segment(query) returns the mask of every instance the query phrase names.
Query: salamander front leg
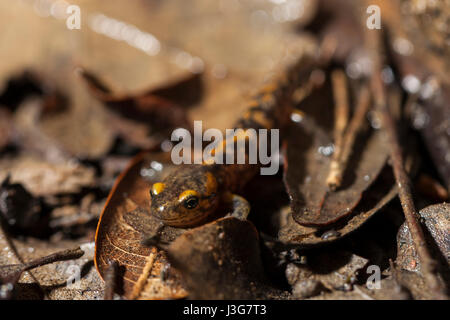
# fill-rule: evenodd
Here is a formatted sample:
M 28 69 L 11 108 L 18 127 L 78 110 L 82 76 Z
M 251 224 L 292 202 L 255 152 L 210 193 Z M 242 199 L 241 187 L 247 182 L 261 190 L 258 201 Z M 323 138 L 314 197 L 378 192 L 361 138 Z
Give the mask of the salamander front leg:
M 247 200 L 239 195 L 233 194 L 230 193 L 227 197 L 226 201 L 229 208 L 233 211 L 226 215 L 229 216 L 237 218 L 241 220 L 246 220 L 250 211 L 250 206 Z
M 161 233 L 164 226 L 163 222 L 160 222 L 156 230 L 151 233 L 142 235 L 141 244 L 148 247 L 154 246 L 158 248 L 162 249 L 169 244 L 161 240 Z

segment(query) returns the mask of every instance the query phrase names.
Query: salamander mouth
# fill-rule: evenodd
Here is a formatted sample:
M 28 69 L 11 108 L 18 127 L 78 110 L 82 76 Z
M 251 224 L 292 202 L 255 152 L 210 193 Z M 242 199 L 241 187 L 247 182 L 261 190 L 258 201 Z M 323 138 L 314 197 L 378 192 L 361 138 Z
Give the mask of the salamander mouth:
M 205 214 L 204 212 L 200 212 L 197 214 L 184 214 L 174 218 L 166 218 L 158 215 L 154 215 L 159 219 L 166 225 L 173 227 L 184 228 L 195 227 L 201 225 L 207 221 L 210 215 L 211 214 Z

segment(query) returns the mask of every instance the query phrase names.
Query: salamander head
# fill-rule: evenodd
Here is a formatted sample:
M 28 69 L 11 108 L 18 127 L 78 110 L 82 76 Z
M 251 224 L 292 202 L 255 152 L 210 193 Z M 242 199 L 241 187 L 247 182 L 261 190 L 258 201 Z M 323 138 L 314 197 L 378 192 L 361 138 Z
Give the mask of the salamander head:
M 199 225 L 205 222 L 216 210 L 219 203 L 218 186 L 217 181 L 213 174 L 203 166 L 199 165 L 190 165 L 181 167 L 169 175 L 162 182 L 154 183 L 150 191 L 151 203 L 151 214 L 162 221 L 166 225 L 176 227 L 191 227 Z

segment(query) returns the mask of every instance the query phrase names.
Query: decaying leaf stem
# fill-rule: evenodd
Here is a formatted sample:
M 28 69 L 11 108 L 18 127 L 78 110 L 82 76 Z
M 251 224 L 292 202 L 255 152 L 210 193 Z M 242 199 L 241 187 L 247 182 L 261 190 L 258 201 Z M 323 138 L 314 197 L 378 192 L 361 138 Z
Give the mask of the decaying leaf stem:
M 65 261 L 70 260 L 77 259 L 84 255 L 84 251 L 79 247 L 76 248 L 64 250 L 44 257 L 33 260 L 27 263 L 22 264 L 18 270 L 12 274 L 8 276 L 8 282 L 14 283 L 18 281 L 23 272 L 45 265 L 57 262 Z
M 363 86 L 360 90 L 360 94 L 359 94 L 356 108 L 353 116 L 343 137 L 339 157 L 337 158 L 333 158 L 330 168 L 330 172 L 327 179 L 328 186 L 332 189 L 336 189 L 341 185 L 344 173 L 351 155 L 356 137 L 363 127 L 366 115 L 370 106 L 370 91 L 367 86 Z
M 330 188 L 333 189 L 337 188 L 342 182 L 342 169 L 340 165 L 341 154 L 344 147 L 344 133 L 348 123 L 349 115 L 349 109 L 348 92 L 346 76 L 343 70 L 335 70 L 331 75 L 333 90 L 333 94 L 335 102 L 335 116 L 334 139 L 334 151 L 332 160 L 330 164 L 330 171 L 327 179 L 327 183 Z
M 77 259 L 84 255 L 84 251 L 79 247 L 78 247 L 74 249 L 69 249 L 58 252 L 32 261 L 28 263 L 24 264 L 23 271 L 27 271 L 31 269 L 55 262 L 58 262 L 70 260 Z
M 393 169 L 406 222 L 409 229 L 414 246 L 420 260 L 421 270 L 423 276 L 435 299 L 447 299 L 445 291 L 437 276 L 437 266 L 436 262 L 431 256 L 427 248 L 427 244 L 424 235 L 414 203 L 411 189 L 411 183 L 404 166 L 404 160 L 396 129 L 396 125 L 393 119 L 386 100 L 386 90 L 381 75 L 383 63 L 383 52 L 382 31 L 378 30 L 366 30 L 366 44 L 372 55 L 373 66 L 371 80 L 371 88 L 374 99 L 375 105 L 381 116 L 383 129 L 386 133 L 388 146 Z
M 340 164 L 340 173 L 341 177 L 346 167 L 352 151 L 354 143 L 358 134 L 363 128 L 365 120 L 366 115 L 370 107 L 370 89 L 366 86 L 361 87 L 355 111 L 344 137 L 344 146 L 341 153 Z

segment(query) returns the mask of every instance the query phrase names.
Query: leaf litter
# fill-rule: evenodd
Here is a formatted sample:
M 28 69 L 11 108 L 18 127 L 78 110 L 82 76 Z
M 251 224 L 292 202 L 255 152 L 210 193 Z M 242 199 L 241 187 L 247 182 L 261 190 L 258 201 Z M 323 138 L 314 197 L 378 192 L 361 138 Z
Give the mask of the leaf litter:
M 153 233 L 161 224 L 150 215 L 148 191 L 151 185 L 172 169 L 168 153 L 158 150 L 170 148 L 164 129 L 189 123 L 186 119 L 204 119 L 207 127 L 227 128 L 241 110 L 246 93 L 269 73 L 276 70 L 289 48 L 315 52 L 316 43 L 296 29 L 305 27 L 320 39 L 338 38 L 333 67 L 343 68 L 348 75 L 350 116 L 356 114 L 355 104 L 365 78 L 363 36 L 357 21 L 342 13 L 356 9 L 353 5 L 340 6 L 338 1 L 315 1 L 304 21 L 277 24 L 263 32 L 254 25 L 264 26 L 264 16 L 251 15 L 254 4 L 242 4 L 239 12 L 225 6 L 223 18 L 217 19 L 217 8 L 203 0 L 197 0 L 188 12 L 203 12 L 189 30 L 185 29 L 186 13 L 171 0 L 154 9 L 151 21 L 140 5 L 130 8 L 129 16 L 140 17 L 149 30 L 158 30 L 158 24 L 169 23 L 180 32 L 170 35 L 161 31 L 160 37 L 198 54 L 206 65 L 204 72 L 190 75 L 172 60 L 168 50 L 153 59 L 97 35 L 95 43 L 79 41 L 78 45 L 116 52 L 127 67 L 117 67 L 117 58 L 91 58 L 81 53 L 76 64 L 72 60 L 73 53 L 64 47 L 52 48 L 50 56 L 40 53 L 37 44 L 32 51 L 38 62 L 35 71 L 20 74 L 0 65 L 1 80 L 4 84 L 0 96 L 0 140 L 2 199 L 1 274 L 21 274 L 28 262 L 83 244 L 89 249 L 81 258 L 53 263 L 24 272 L 11 286 L 2 286 L 1 296 L 14 292 L 14 298 L 57 299 L 92 299 L 121 297 L 131 299 L 223 298 L 256 299 L 427 299 L 432 297 L 420 272 L 420 265 L 397 202 L 391 202 L 398 192 L 388 159 L 389 152 L 374 111 L 370 111 L 362 129 L 357 131 L 350 156 L 344 168 L 342 184 L 332 191 L 327 184 L 330 164 L 337 147 L 333 114 L 336 107 L 331 87 L 329 68 L 322 71 L 326 82 L 314 92 L 309 92 L 295 105 L 302 112 L 285 136 L 284 187 L 280 176 L 257 179 L 245 192 L 253 208 L 248 222 L 226 217 L 190 230 L 163 227 L 160 246 L 144 245 L 145 236 Z M 413 107 L 412 127 L 422 133 L 432 160 L 425 156 L 419 170 L 435 165 L 438 171 L 426 171 L 448 188 L 444 148 L 436 143 L 446 132 L 433 130 L 434 126 L 421 126 L 417 110 L 424 107 L 433 124 L 441 118 L 445 110 L 440 92 L 433 101 L 421 97 Z M 446 204 L 421 210 L 421 215 L 436 257 L 442 256 L 440 275 L 448 279 L 448 236 L 445 228 Z M 31 237 L 25 230 L 10 230 L 7 222 L 17 218 L 22 226 L 45 214 L 45 231 Z M 376 263 L 382 271 L 381 291 L 366 288 L 367 266 Z M 394 63 L 403 78 L 406 74 L 404 63 L 422 67 L 423 60 L 394 56 Z M 67 284 L 68 273 L 81 269 L 79 288 Z M 28 56 L 17 54 L 11 63 L 24 71 Z M 169 127 L 159 128 L 151 124 L 155 109 Z M 42 35 L 45 23 L 36 20 L 31 12 L 24 12 Z M 74 72 L 76 65 L 84 65 L 87 87 Z M 113 80 L 119 89 L 111 91 L 96 75 Z M 64 38 L 64 33 L 53 24 L 52 32 L 55 39 Z M 389 15 L 387 22 L 392 30 L 399 31 L 398 25 Z M 417 202 L 429 205 L 430 200 L 419 193 Z M 427 61 L 425 74 L 438 73 Z M 114 281 L 113 291 L 104 290 L 103 278 L 109 286 Z M 275 4 L 266 3 L 259 10 L 270 10 Z M 325 28 L 317 28 L 318 17 L 322 21 Z M 96 236 L 95 227 L 98 216 L 100 220 Z M 226 23 L 231 15 L 236 24 Z M 155 150 L 135 156 L 141 150 Z M 204 28 L 213 19 L 214 27 Z M 230 46 L 244 49 L 230 51 Z M 409 94 L 404 86 L 402 96 Z M 152 89 L 137 90 L 138 86 Z

